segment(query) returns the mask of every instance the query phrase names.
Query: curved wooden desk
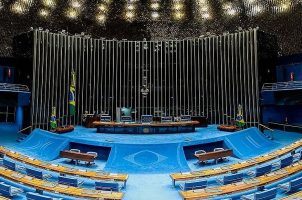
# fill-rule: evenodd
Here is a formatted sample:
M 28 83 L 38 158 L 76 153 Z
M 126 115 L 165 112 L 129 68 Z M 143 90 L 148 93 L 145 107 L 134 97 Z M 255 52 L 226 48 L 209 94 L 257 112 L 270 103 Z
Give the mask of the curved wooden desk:
M 123 195 L 123 193 L 119 192 L 112 192 L 97 190 L 93 190 L 62 185 L 57 183 L 34 178 L 2 167 L 0 167 L 0 176 L 1 176 L 12 181 L 17 182 L 36 189 L 65 195 L 77 197 L 88 199 L 107 199 L 118 200 L 122 199 Z
M 79 170 L 81 169 L 70 168 L 65 166 L 57 165 L 41 161 L 21 154 L 13 151 L 11 151 L 1 146 L 0 147 L 0 153 L 5 155 L 13 159 L 24 163 L 30 165 L 47 170 L 55 172 L 62 174 L 66 174 L 70 175 L 83 177 L 92 179 L 97 180 L 108 180 L 121 181 L 125 183 L 127 182 L 128 176 L 127 174 L 123 174 L 105 173 L 100 173 L 95 171 Z
M 277 181 L 284 178 L 301 171 L 302 169 L 302 161 L 293 164 L 289 166 L 279 170 L 277 170 L 268 174 L 254 178 L 248 179 L 241 182 L 215 187 L 213 187 L 202 189 L 183 191 L 180 192 L 181 196 L 186 200 L 207 199 L 219 195 L 225 195 L 233 193 L 245 191 L 250 190 L 257 187 L 266 185 Z
M 1 196 L 0 195 L 0 200 L 10 200 L 8 198 Z
M 259 164 L 264 163 L 289 153 L 301 147 L 302 147 L 302 140 L 299 140 L 287 146 L 270 153 L 238 163 L 227 165 L 220 167 L 212 169 L 208 169 L 199 171 L 195 171 L 184 173 L 176 173 L 169 175 L 172 179 L 174 185 L 176 181 L 180 181 L 193 179 L 206 177 L 219 175 L 225 173 L 234 172 L 248 168 Z
M 302 198 L 302 191 L 297 191 L 299 192 L 294 193 L 291 195 L 285 197 L 279 200 L 299 200 L 300 199 L 301 200 Z
M 194 126 L 199 124 L 199 122 L 197 121 L 193 121 L 175 122 L 162 122 L 144 123 L 132 123 L 114 122 L 104 122 L 96 121 L 92 123 L 94 124 L 92 125 L 99 126 L 105 126 L 122 127 L 168 127 L 185 126 Z
M 172 122 L 164 122 L 142 123 L 133 123 L 113 122 L 103 122 L 97 121 L 92 124 L 97 128 L 97 132 L 102 133 L 124 133 L 139 134 L 144 133 L 142 134 L 149 133 L 179 133 L 194 132 L 195 130 L 195 126 L 199 124 L 199 122 L 197 121 Z

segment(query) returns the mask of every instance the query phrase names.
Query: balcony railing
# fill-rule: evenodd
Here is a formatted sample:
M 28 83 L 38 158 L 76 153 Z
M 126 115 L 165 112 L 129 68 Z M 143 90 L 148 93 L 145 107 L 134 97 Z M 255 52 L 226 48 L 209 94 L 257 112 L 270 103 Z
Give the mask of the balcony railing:
M 288 81 L 290 82 L 285 82 L 269 83 L 265 83 L 262 88 L 262 91 L 274 91 L 289 90 L 293 90 L 302 89 L 302 81 Z
M 0 83 L 0 91 L 18 92 L 30 92 L 29 88 L 27 87 L 29 86 L 18 84 L 14 84 L 4 83 Z

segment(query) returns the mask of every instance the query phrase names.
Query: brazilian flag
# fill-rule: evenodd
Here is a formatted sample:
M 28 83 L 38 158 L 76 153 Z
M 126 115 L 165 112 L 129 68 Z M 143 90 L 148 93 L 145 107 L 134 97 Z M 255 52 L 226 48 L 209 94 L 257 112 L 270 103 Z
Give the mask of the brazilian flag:
M 239 104 L 238 108 L 238 112 L 236 118 L 235 122 L 236 120 L 236 126 L 241 128 L 244 127 L 245 123 L 244 119 L 243 118 L 243 110 L 241 105 Z
M 53 106 L 51 115 L 50 120 L 50 124 L 51 130 L 53 130 L 57 128 L 56 112 L 56 107 L 54 107 Z
M 75 114 L 75 103 L 76 105 L 75 100 L 75 75 L 74 71 L 72 71 L 71 78 L 70 88 L 69 95 L 69 112 L 70 116 L 76 115 Z

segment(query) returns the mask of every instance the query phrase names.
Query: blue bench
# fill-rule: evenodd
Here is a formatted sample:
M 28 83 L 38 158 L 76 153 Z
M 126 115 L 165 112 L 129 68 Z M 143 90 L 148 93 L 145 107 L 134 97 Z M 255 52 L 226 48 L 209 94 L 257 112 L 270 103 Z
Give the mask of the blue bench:
M 11 186 L 6 184 L 2 182 L 0 182 L 0 192 L 2 195 L 12 197 L 17 195 L 24 192 L 22 191 L 24 190 Z
M 291 192 L 299 190 L 302 186 L 302 177 L 298 177 L 300 178 L 295 179 L 283 184 L 278 185 L 278 187 L 286 191 L 287 192 Z
M 272 169 L 272 165 L 267 165 L 265 166 L 257 167 L 255 171 L 251 171 L 247 173 L 249 176 L 254 176 L 256 177 L 261 176 L 265 174 L 270 173 Z
M 19 170 L 17 169 L 24 170 L 24 167 L 22 166 L 17 166 L 16 163 L 13 162 L 4 158 L 3 161 L 3 166 L 7 168 L 8 169 L 15 171 Z
M 29 193 L 26 193 L 26 198 L 29 200 L 59 200 L 63 198 L 54 198 L 47 196 L 36 193 L 31 192 L 27 192 Z
M 220 178 L 217 179 L 217 182 L 224 185 L 236 182 L 239 182 L 243 180 L 243 173 L 237 173 L 235 174 L 225 175 L 224 177 Z
M 206 188 L 207 186 L 207 180 L 201 180 L 197 181 L 191 181 L 183 183 L 184 184 L 179 184 L 179 187 L 184 191 L 188 190 L 199 189 Z
M 292 164 L 293 162 L 293 156 L 291 156 L 281 159 L 280 164 L 280 168 L 283 168 L 288 166 Z
M 77 187 L 83 184 L 83 181 L 80 181 L 76 178 L 67 177 L 63 176 L 59 176 L 58 179 L 58 183 L 61 184 L 70 186 Z
M 119 182 L 109 181 L 99 181 L 95 182 L 95 189 L 97 190 L 110 191 L 114 191 L 119 192 L 121 188 L 121 186 L 117 183 Z
M 277 190 L 277 188 L 273 188 L 271 189 L 262 191 L 254 193 L 254 194 L 247 195 L 241 196 L 241 199 L 244 200 L 268 200 L 276 198 Z
M 38 170 L 27 168 L 26 169 L 26 174 L 29 176 L 34 177 L 40 179 L 44 179 L 51 178 L 51 175 L 49 174 L 43 174 L 43 172 Z

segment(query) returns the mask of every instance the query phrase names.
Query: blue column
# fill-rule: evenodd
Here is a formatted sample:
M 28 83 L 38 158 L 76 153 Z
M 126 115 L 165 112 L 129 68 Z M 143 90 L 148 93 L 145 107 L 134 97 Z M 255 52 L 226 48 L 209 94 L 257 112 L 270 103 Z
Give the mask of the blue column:
M 22 106 L 18 106 L 16 110 L 16 115 L 15 122 L 18 129 L 19 130 L 21 130 L 23 125 L 23 108 Z

